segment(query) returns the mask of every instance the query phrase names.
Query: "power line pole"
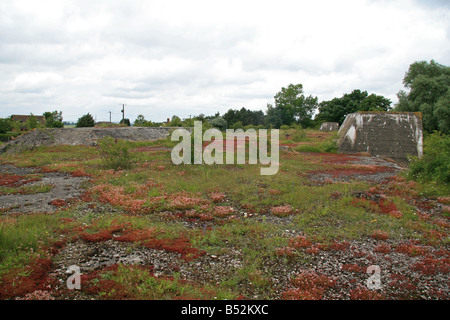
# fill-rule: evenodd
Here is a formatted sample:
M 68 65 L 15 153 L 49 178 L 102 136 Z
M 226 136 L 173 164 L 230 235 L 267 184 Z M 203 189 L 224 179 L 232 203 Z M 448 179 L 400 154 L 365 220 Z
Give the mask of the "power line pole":
M 124 109 L 126 104 L 122 104 L 122 110 L 121 111 L 123 115 L 122 119 L 122 123 L 124 123 L 125 115 L 124 117 L 125 113 Z
M 107 111 L 109 112 L 109 115 L 110 121 L 108 122 L 112 123 L 111 118 L 111 111 Z

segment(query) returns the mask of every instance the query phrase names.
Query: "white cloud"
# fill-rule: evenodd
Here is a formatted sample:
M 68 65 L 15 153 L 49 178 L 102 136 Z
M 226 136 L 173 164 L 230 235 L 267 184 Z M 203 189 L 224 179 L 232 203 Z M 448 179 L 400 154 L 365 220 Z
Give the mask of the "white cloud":
M 266 105 L 281 88 L 292 83 L 302 83 L 306 94 L 311 94 L 325 100 L 359 89 L 384 95 L 392 100 L 402 87 L 402 77 L 411 63 L 418 60 L 434 60 L 447 66 L 450 62 L 449 20 L 450 10 L 446 2 L 436 1 L 429 3 L 409 0 L 391 1 L 376 0 L 366 1 L 247 1 L 118 1 L 21 1 L 3 0 L 0 5 L 0 88 L 2 99 L 0 118 L 14 113 L 36 114 L 55 109 L 62 110 L 66 120 L 75 120 L 88 111 L 97 115 L 99 120 L 109 118 L 108 110 L 114 112 L 119 120 L 121 103 L 127 103 L 128 116 L 132 119 L 142 112 L 150 120 L 160 121 L 177 114 L 184 117 L 201 113 L 211 114 L 241 107 L 264 110 Z

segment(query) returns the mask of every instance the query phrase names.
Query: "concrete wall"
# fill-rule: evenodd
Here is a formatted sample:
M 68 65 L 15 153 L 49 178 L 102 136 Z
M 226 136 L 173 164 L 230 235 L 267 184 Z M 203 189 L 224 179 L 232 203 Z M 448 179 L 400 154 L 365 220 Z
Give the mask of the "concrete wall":
M 335 131 L 339 130 L 339 124 L 336 122 L 323 122 L 319 130 L 324 131 Z
M 11 151 L 19 151 L 25 149 L 31 149 L 35 147 L 53 145 L 84 145 L 91 146 L 96 145 L 96 141 L 101 138 L 108 136 L 119 139 L 134 141 L 145 141 L 161 139 L 166 137 L 176 128 L 164 127 L 120 127 L 116 128 L 71 128 L 49 129 L 39 129 L 20 136 L 0 148 L 0 152 Z
M 422 121 L 421 113 L 406 112 L 402 113 L 398 112 L 358 112 L 347 115 L 339 130 L 338 151 L 342 153 L 367 153 L 373 156 L 385 157 L 397 160 L 406 160 L 408 155 L 413 155 L 421 157 L 423 153 L 423 144 Z

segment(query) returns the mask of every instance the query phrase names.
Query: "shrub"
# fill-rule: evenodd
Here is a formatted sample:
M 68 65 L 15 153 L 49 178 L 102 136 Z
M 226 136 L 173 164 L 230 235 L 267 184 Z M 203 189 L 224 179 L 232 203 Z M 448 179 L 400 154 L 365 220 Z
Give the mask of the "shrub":
M 95 122 L 92 116 L 88 112 L 87 114 L 79 118 L 76 124 L 76 127 L 93 127 L 95 126 Z
M 414 157 L 410 161 L 408 175 L 410 179 L 422 181 L 434 181 L 448 184 L 450 181 L 450 135 L 443 135 L 438 132 L 436 132 L 426 137 L 424 141 L 424 153 L 422 158 Z
M 103 168 L 116 170 L 121 169 L 130 169 L 134 163 L 135 160 L 133 156 L 129 151 L 129 148 L 126 142 L 122 140 L 115 139 L 111 137 L 106 137 L 98 141 L 99 150 Z

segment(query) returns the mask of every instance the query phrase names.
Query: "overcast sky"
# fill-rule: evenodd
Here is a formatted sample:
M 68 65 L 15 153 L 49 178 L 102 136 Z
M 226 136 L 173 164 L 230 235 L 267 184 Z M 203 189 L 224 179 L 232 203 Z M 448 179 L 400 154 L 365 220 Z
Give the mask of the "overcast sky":
M 0 118 L 14 114 L 41 114 L 46 111 L 61 110 L 65 121 L 74 121 L 89 111 L 99 121 L 109 120 L 109 110 L 113 121 L 121 120 L 121 104 L 126 103 L 125 116 L 133 122 L 138 114 L 143 114 L 147 120 L 162 121 L 175 114 L 183 118 L 202 113 L 208 115 L 242 107 L 265 111 L 267 103 L 273 103 L 274 94 L 290 84 L 303 84 L 305 94 L 317 96 L 321 102 L 358 89 L 382 95 L 396 102 L 396 93 L 403 88 L 402 79 L 411 62 L 427 60 L 450 66 L 450 1 L 385 1 L 381 0 L 355 1 L 244 0 L 208 1 L 185 0 L 141 1 L 71 1 L 67 0 L 43 1 L 0 0 Z

